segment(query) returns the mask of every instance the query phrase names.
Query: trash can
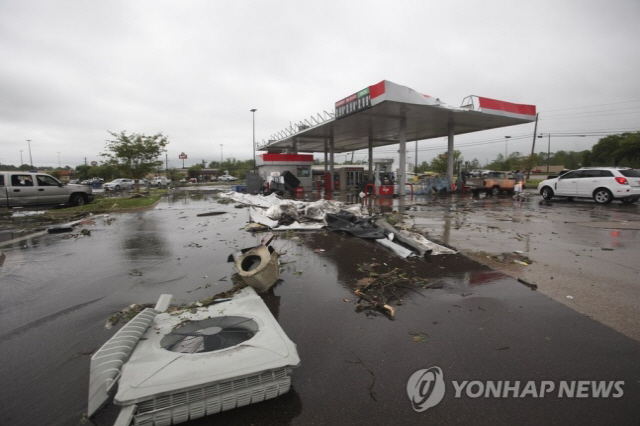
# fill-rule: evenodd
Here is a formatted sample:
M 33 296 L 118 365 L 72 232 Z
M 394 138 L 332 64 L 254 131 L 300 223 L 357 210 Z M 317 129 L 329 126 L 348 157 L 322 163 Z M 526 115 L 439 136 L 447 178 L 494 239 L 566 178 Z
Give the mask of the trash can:
M 279 277 L 279 270 L 276 251 L 272 246 L 259 245 L 246 252 L 236 260 L 236 267 L 242 280 L 258 292 L 265 292 L 276 283 Z

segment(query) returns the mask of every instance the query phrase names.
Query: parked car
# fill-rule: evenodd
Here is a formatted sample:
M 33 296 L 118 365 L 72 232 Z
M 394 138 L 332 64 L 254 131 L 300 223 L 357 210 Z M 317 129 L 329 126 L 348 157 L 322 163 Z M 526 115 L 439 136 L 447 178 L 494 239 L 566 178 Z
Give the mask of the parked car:
M 190 178 L 189 181 L 189 183 L 195 183 L 193 184 L 197 183 L 197 178 Z
M 640 197 L 640 171 L 628 168 L 612 167 L 590 167 L 571 171 L 556 178 L 545 180 L 538 185 L 538 191 L 545 200 L 549 200 L 555 196 L 572 198 L 593 198 L 596 203 L 605 204 L 618 200 L 624 203 L 636 203 Z
M 218 180 L 221 181 L 225 182 L 236 181 L 239 179 L 233 176 L 224 174 L 218 177 Z
M 478 194 L 481 190 L 489 194 L 496 195 L 502 192 L 514 192 L 515 178 L 513 173 L 506 171 L 492 171 L 488 173 L 486 177 L 470 178 L 465 181 L 465 186 L 475 194 Z
M 486 177 L 491 171 L 492 170 L 478 169 L 474 169 L 469 172 L 469 176 L 474 177 Z
M 126 178 L 120 178 L 112 181 L 108 183 L 104 184 L 104 191 L 115 190 L 122 190 L 133 189 L 135 182 L 134 180 Z
M 185 178 L 181 178 L 179 182 L 182 183 L 186 183 L 187 181 L 187 179 Z
M 49 175 L 40 173 L 22 172 L 17 172 L 0 172 L 0 205 L 7 207 L 13 207 L 45 204 L 60 204 L 83 205 L 86 203 L 91 202 L 94 198 L 91 187 L 85 185 L 69 184 L 66 185 Z
M 156 177 L 151 180 L 151 185 L 156 186 L 166 185 L 170 182 L 166 177 L 162 176 L 158 177 Z

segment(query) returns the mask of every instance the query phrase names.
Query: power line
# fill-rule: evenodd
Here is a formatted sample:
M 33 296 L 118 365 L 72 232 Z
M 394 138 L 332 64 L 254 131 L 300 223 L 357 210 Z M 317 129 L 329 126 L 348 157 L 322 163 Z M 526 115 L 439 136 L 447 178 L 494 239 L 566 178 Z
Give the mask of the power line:
M 633 100 L 620 102 L 605 104 L 601 104 L 589 106 L 578 107 L 553 110 L 541 111 L 541 113 L 546 113 L 560 111 L 568 111 L 578 109 L 593 108 L 605 106 L 617 105 L 636 102 L 640 102 L 640 99 L 636 100 Z

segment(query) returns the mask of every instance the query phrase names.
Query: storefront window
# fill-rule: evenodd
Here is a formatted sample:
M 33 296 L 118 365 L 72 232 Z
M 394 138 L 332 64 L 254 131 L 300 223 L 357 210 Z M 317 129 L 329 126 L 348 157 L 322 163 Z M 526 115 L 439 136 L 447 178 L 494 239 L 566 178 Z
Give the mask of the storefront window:
M 309 177 L 310 175 L 310 171 L 311 167 L 309 166 L 297 166 L 297 172 L 296 176 L 299 177 Z

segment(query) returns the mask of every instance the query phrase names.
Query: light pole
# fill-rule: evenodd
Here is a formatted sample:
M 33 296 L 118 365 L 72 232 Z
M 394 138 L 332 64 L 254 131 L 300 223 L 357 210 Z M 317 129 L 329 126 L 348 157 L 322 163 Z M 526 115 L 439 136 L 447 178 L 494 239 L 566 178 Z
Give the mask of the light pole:
M 33 163 L 32 159 L 31 148 L 30 144 L 31 140 L 27 140 L 28 144 L 29 151 L 30 163 L 30 168 L 33 168 Z
M 252 112 L 253 120 L 253 139 L 252 143 L 253 151 L 253 160 L 254 164 L 253 165 L 253 170 L 255 174 L 256 169 L 255 152 L 255 111 L 256 113 L 257 109 L 251 109 L 250 111 Z
M 21 155 L 20 166 L 22 166 L 24 164 L 23 159 L 23 154 L 22 156 L 23 150 L 20 150 L 20 157 Z
M 60 152 L 57 152 L 58 156 L 59 169 L 60 168 L 61 168 L 60 156 Z
M 508 154 L 508 139 L 512 137 L 510 136 L 505 136 L 505 161 L 507 160 Z
M 223 159 L 223 144 L 220 144 L 221 154 L 220 167 L 222 167 Z

